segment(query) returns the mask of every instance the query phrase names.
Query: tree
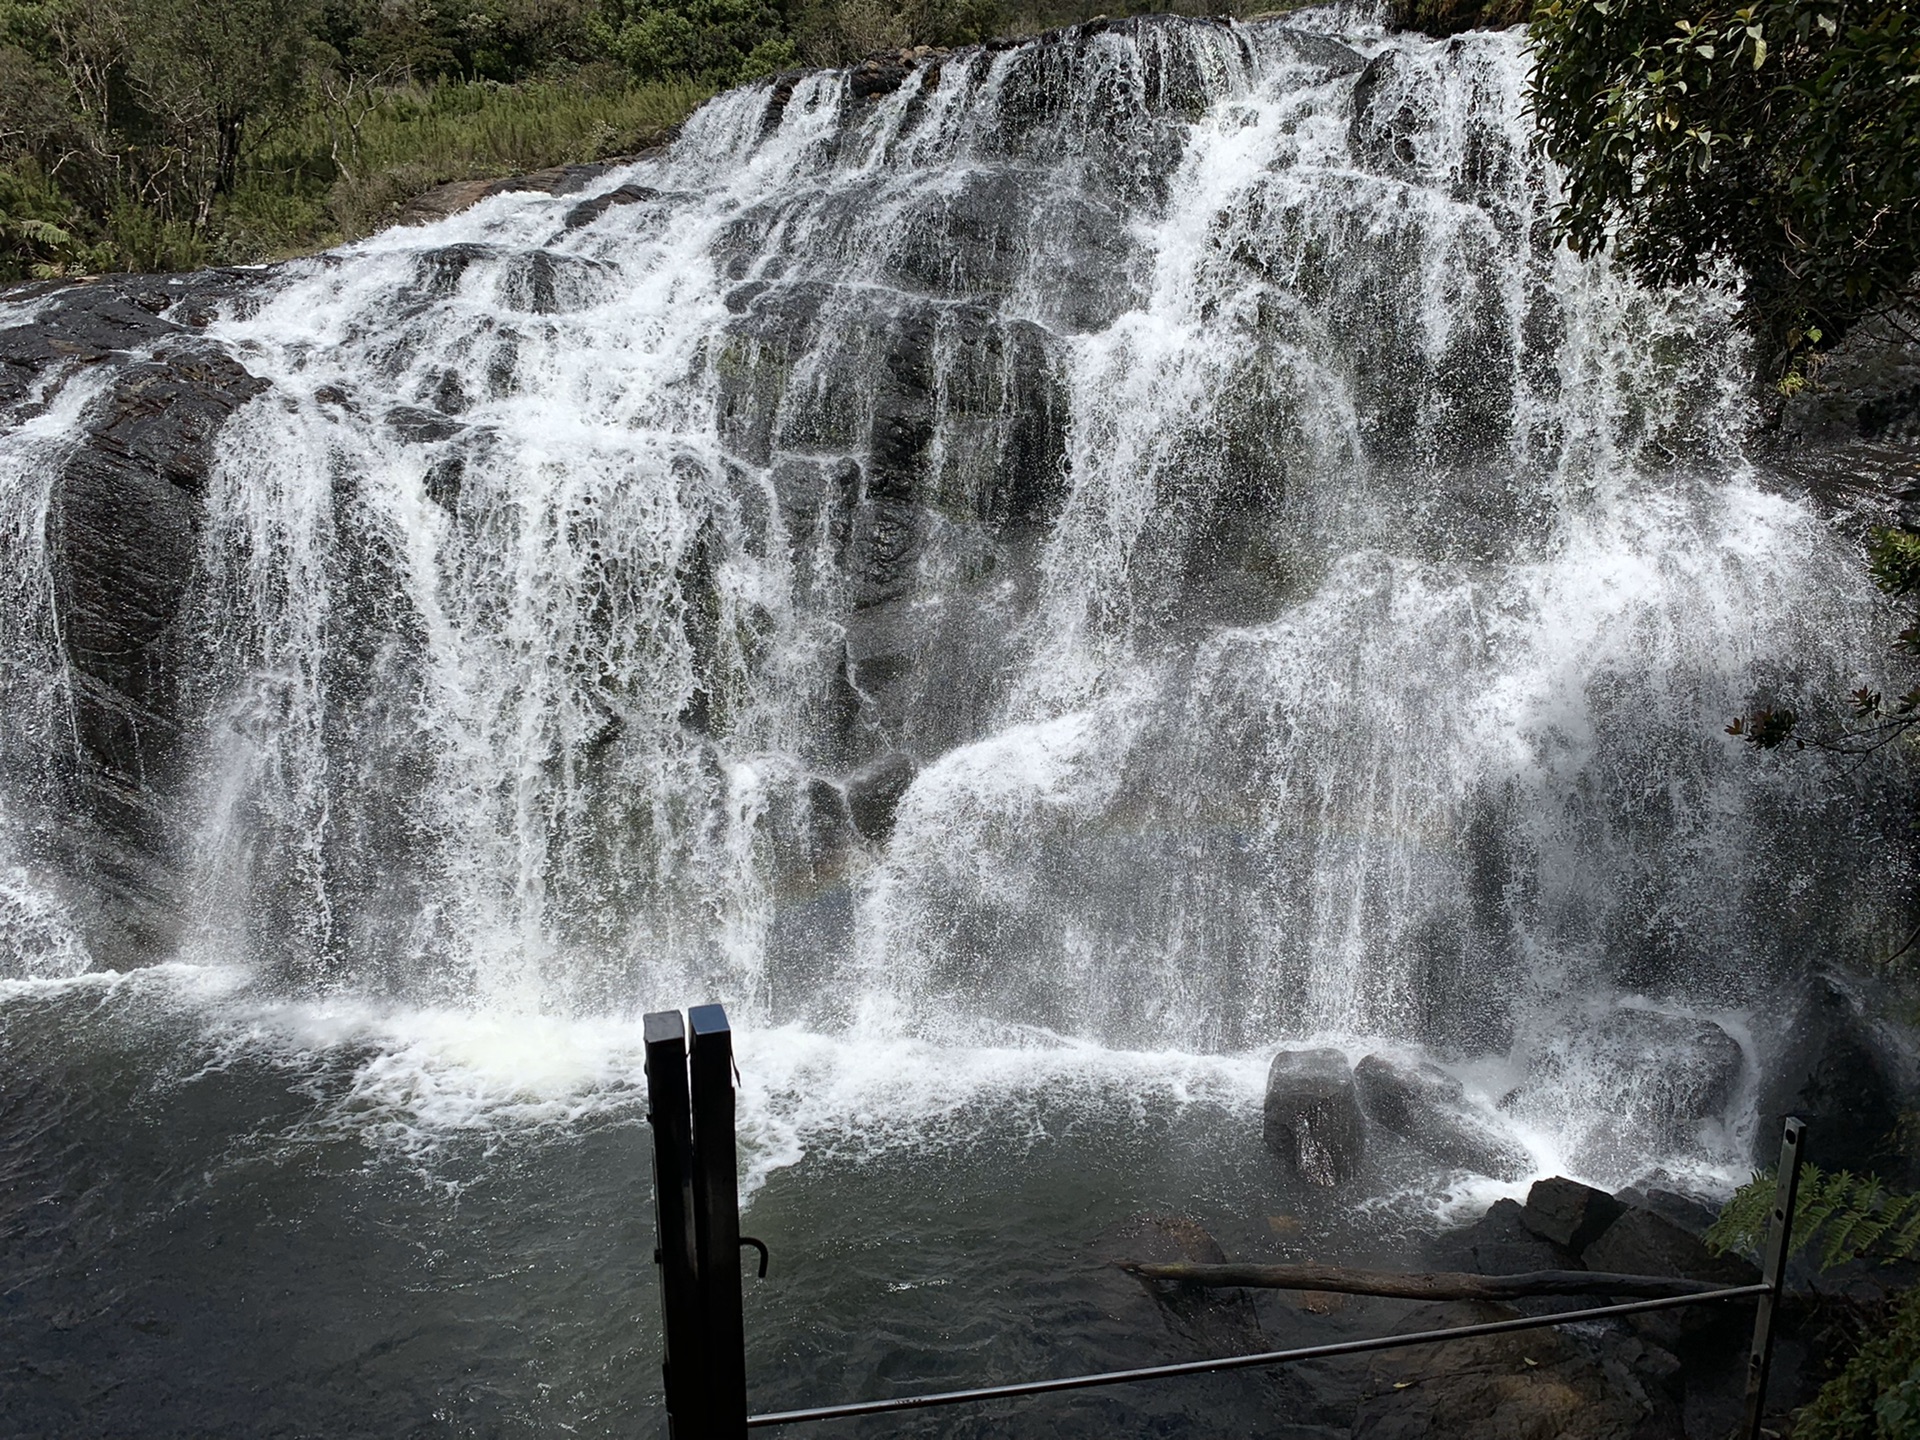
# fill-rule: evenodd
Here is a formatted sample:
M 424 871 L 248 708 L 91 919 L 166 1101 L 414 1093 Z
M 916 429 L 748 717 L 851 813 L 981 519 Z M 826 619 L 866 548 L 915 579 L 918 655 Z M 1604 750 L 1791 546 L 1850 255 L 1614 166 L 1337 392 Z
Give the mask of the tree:
M 191 5 L 172 0 L 116 0 L 121 23 L 126 29 L 120 60 L 141 110 L 158 125 L 160 142 L 175 154 L 195 227 L 205 226 L 215 196 L 231 191 L 250 132 L 256 133 L 297 102 L 314 47 L 309 30 L 315 6 L 308 0 L 199 0 Z
M 1612 247 L 1641 279 L 1656 284 L 1688 283 L 1729 262 L 1744 275 L 1746 307 L 1781 374 L 1868 314 L 1913 301 L 1920 262 L 1920 10 L 1898 0 L 1763 0 L 1740 7 L 1689 0 L 1542 0 L 1533 16 L 1531 99 L 1547 154 L 1567 173 L 1567 200 L 1560 220 L 1569 243 L 1584 256 Z

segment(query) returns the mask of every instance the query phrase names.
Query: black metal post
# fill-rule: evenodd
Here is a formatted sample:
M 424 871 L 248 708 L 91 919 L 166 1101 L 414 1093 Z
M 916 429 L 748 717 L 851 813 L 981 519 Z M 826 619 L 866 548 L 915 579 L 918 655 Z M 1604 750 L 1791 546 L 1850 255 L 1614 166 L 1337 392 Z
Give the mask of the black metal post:
M 747 1417 L 735 1123 L 734 1069 L 730 1027 L 721 1005 L 692 1007 L 690 1061 L 694 1159 L 693 1196 L 702 1310 L 702 1344 L 706 1359 L 708 1434 L 715 1440 L 746 1440 Z
M 666 1355 L 662 1372 L 670 1440 L 706 1440 L 712 1432 L 707 1420 L 707 1383 L 696 1226 L 695 1169 L 685 1028 L 680 1011 L 648 1013 L 644 1019 L 645 1064 L 653 1145 L 653 1162 L 657 1236 L 655 1259 L 660 1268 Z
M 1763 1282 L 1767 1288 L 1758 1301 L 1748 1374 L 1746 1435 L 1752 1440 L 1760 1440 L 1773 1345 L 1772 1327 L 1784 1283 L 1785 1260 L 1789 1251 L 1805 1127 L 1799 1119 L 1789 1117 L 1785 1122 L 1778 1164 L 1775 1204 L 1771 1214 L 1763 1260 Z

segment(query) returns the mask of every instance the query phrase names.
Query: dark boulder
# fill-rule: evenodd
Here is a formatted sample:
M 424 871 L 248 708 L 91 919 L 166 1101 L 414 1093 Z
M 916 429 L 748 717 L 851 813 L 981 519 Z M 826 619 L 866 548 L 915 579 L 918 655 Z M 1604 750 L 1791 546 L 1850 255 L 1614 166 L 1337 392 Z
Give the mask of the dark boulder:
M 568 230 L 577 229 L 591 223 L 613 208 L 656 200 L 660 193 L 648 187 L 629 182 L 576 205 L 568 212 L 563 227 Z
M 1353 1071 L 1360 1099 L 1368 1119 L 1408 1141 L 1411 1145 L 1445 1164 L 1507 1180 L 1517 1180 L 1526 1174 L 1532 1163 L 1523 1149 L 1473 1114 L 1460 1081 L 1431 1063 L 1407 1064 L 1377 1054 L 1364 1057 Z
M 1436 1236 L 1426 1247 L 1427 1262 L 1435 1268 L 1472 1274 L 1510 1275 L 1549 1270 L 1577 1270 L 1584 1267 L 1576 1253 L 1533 1232 L 1524 1221 L 1522 1207 L 1512 1199 L 1500 1199 L 1472 1224 Z M 1592 1304 L 1588 1298 L 1542 1297 L 1515 1302 L 1515 1308 L 1528 1315 L 1562 1312 Z
M 1676 1276 L 1731 1285 L 1756 1283 L 1760 1274 L 1750 1262 L 1735 1254 L 1714 1254 L 1699 1235 L 1650 1209 L 1630 1205 L 1580 1252 L 1588 1269 L 1618 1273 Z
M 1588 1269 L 1613 1273 L 1677 1276 L 1731 1286 L 1755 1283 L 1760 1277 L 1756 1267 L 1736 1254 L 1715 1255 L 1694 1232 L 1647 1208 L 1629 1207 L 1581 1252 Z M 1751 1311 L 1742 1306 L 1737 1316 L 1725 1306 L 1678 1309 L 1635 1316 L 1631 1322 L 1636 1330 L 1668 1348 L 1725 1345 L 1750 1328 Z
M 1894 1153 L 1888 1138 L 1906 1102 L 1896 1059 L 1880 1041 L 1859 1008 L 1828 978 L 1818 977 L 1807 1000 L 1763 1074 L 1754 1155 L 1756 1164 L 1771 1165 L 1777 1156 L 1783 1120 L 1793 1115 L 1808 1123 L 1806 1158 L 1826 1169 L 1898 1173 L 1913 1162 Z
M 883 756 L 849 779 L 846 788 L 846 804 L 853 828 L 863 837 L 872 840 L 884 840 L 893 830 L 899 804 L 918 773 L 918 764 L 910 755 L 896 751 Z
M 1647 1209 L 1694 1235 L 1703 1237 L 1718 1217 L 1718 1208 L 1702 1198 L 1658 1187 L 1644 1189 L 1629 1187 L 1620 1191 L 1616 1198 L 1621 1205 Z
M 1279 1052 L 1270 1066 L 1264 1109 L 1264 1137 L 1268 1146 L 1310 1184 L 1331 1186 L 1352 1178 L 1364 1147 L 1365 1123 L 1352 1070 L 1343 1054 L 1332 1048 Z
M 1522 1223 L 1535 1235 L 1576 1252 L 1583 1250 L 1622 1214 L 1624 1208 L 1621 1202 L 1609 1193 L 1563 1177 L 1553 1177 L 1534 1183 L 1521 1213 Z

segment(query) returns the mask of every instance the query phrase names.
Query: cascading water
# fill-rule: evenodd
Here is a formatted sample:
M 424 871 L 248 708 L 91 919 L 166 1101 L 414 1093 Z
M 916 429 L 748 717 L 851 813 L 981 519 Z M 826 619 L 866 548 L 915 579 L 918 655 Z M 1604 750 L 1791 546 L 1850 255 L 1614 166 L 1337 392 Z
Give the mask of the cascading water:
M 1725 290 L 1652 295 L 1552 243 L 1555 179 L 1530 152 L 1518 34 L 1431 41 L 1346 34 L 1310 14 L 1291 23 L 1132 22 L 922 61 L 891 90 L 839 72 L 790 77 L 722 95 L 667 149 L 565 198 L 519 194 L 281 269 L 205 332 L 267 386 L 219 432 L 189 608 L 194 762 L 168 801 L 188 899 L 174 959 L 250 977 L 217 985 L 219 1065 L 255 1050 L 295 1069 L 341 1055 L 351 1079 L 318 1085 L 325 1121 L 415 1145 L 507 1114 L 569 1120 L 630 1104 L 638 1012 L 721 997 L 741 1022 L 756 1180 L 781 1164 L 1054 1132 L 1062 1093 L 1094 1110 L 1211 1107 L 1250 1148 L 1265 1056 L 1306 1041 L 1440 1058 L 1536 1163 L 1615 1184 L 1662 1168 L 1712 1188 L 1742 1172 L 1767 1034 L 1751 1009 L 1814 950 L 1866 943 L 1898 918 L 1905 852 L 1850 779 L 1809 755 L 1775 764 L 1718 732 L 1777 685 L 1838 694 L 1873 674 L 1881 617 L 1855 557 L 1810 504 L 1743 457 L 1747 361 Z M 42 460 L 89 400 L 77 381 L 0 450 L 12 575 L 9 704 L 4 898 L 26 977 L 84 966 L 19 831 L 59 698 L 50 589 L 34 579 Z M 1734 1036 L 1744 1077 L 1701 1125 L 1671 1126 L 1670 1079 L 1709 1017 Z M 1458 1187 L 1402 1156 L 1375 1189 Z

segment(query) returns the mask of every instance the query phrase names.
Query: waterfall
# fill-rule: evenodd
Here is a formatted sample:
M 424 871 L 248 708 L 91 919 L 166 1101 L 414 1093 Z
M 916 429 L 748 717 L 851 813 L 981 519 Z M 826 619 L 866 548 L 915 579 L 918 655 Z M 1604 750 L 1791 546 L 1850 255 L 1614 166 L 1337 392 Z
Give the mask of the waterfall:
M 668 146 L 569 195 L 503 194 L 455 217 L 279 267 L 203 333 L 267 386 L 218 431 L 188 603 L 190 759 L 166 788 L 188 959 L 245 964 L 286 992 L 581 1018 L 722 998 L 747 1025 L 928 1043 L 1236 1054 L 1312 1038 L 1415 1048 L 1466 1067 L 1580 1053 L 1590 1003 L 1733 1020 L 1814 953 L 1879 933 L 1909 880 L 1893 824 L 1821 756 L 1759 756 L 1720 729 L 1777 688 L 1837 695 L 1874 676 L 1884 618 L 1855 556 L 1809 500 L 1745 455 L 1749 362 L 1729 286 L 1655 294 L 1554 244 L 1557 178 L 1531 150 L 1520 33 L 1395 38 L 1308 16 L 1240 24 L 1146 18 L 921 59 L 905 69 L 788 75 L 719 96 Z M 0 449 L 10 770 L 47 774 L 59 750 L 56 603 L 40 578 L 44 457 L 91 400 L 78 379 Z M 0 911 L 40 939 L 19 974 L 84 964 L 22 829 L 53 791 L 10 772 L 0 826 Z M 1529 1113 L 1549 1128 L 1605 1093 L 1604 1059 Z

